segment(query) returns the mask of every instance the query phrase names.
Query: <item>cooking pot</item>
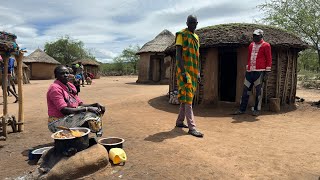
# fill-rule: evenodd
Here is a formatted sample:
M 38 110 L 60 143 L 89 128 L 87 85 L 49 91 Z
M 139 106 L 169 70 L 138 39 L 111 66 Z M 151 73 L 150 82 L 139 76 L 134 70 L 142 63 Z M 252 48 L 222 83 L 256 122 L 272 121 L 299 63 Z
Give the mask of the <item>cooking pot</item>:
M 123 138 L 115 137 L 110 137 L 106 138 L 102 138 L 98 140 L 98 143 L 104 146 L 107 149 L 108 153 L 110 149 L 113 148 L 123 148 L 123 144 L 125 140 Z
M 62 132 L 66 133 L 69 131 L 65 130 L 61 130 L 54 133 L 50 136 L 54 139 L 54 145 L 55 151 L 56 153 L 60 153 L 66 156 L 71 156 L 78 152 L 83 150 L 89 147 L 89 137 L 90 129 L 82 127 L 76 127 L 74 128 L 69 128 L 72 130 L 77 130 L 84 133 L 81 137 L 77 137 L 61 138 L 57 138 L 54 136 L 58 133 Z

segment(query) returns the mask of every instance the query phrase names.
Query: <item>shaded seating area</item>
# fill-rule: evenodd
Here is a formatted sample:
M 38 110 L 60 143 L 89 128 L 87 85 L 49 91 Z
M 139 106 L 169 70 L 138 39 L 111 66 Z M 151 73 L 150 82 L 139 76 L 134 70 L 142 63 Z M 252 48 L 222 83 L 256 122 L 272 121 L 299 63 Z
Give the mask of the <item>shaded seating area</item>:
M 22 88 L 23 80 L 23 76 L 22 59 L 25 51 L 20 49 L 16 42 L 17 36 L 14 34 L 2 31 L 0 34 L 0 54 L 3 60 L 4 67 L 3 70 L 3 77 L 8 77 L 8 62 L 10 57 L 14 57 L 17 63 L 17 72 L 18 94 L 18 104 L 19 108 L 18 112 L 18 116 L 10 115 L 8 109 L 8 98 L 7 91 L 3 89 L 3 111 L 0 117 L 0 137 L 2 140 L 6 140 L 8 131 L 7 126 L 11 126 L 13 132 L 22 132 L 24 129 L 23 123 L 24 123 L 23 99 L 23 92 Z M 7 78 L 3 78 L 2 83 L 3 87 L 7 87 L 8 83 Z

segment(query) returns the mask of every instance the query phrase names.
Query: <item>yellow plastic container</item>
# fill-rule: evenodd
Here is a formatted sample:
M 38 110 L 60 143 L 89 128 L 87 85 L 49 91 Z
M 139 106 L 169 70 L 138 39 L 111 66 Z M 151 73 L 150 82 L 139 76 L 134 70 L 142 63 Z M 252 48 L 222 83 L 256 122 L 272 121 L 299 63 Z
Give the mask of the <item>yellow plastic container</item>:
M 128 159 L 127 158 L 126 154 L 124 150 L 120 148 L 113 148 L 109 150 L 109 158 L 112 160 L 113 164 L 119 164 L 124 162 Z

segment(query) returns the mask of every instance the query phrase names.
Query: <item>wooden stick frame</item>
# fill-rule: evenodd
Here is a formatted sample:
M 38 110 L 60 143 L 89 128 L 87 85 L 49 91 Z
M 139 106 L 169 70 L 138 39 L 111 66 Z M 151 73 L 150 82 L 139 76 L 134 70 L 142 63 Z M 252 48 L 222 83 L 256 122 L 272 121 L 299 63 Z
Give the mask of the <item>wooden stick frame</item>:
M 8 63 L 9 59 L 12 55 L 15 56 L 15 59 L 17 62 L 18 78 L 17 76 L 18 84 L 18 102 L 19 106 L 18 115 L 18 132 L 22 132 L 24 129 L 24 117 L 23 100 L 22 77 L 22 61 L 24 54 L 25 51 L 22 51 L 16 52 L 9 54 L 5 52 L 0 51 L 0 55 L 1 55 L 3 60 L 4 66 L 2 78 L 3 96 L 3 115 L 2 120 L 3 136 L 7 138 L 7 127 L 6 129 L 7 123 L 6 119 L 7 120 L 9 116 L 8 113 L 8 102 L 7 89 L 6 89 L 8 85 Z

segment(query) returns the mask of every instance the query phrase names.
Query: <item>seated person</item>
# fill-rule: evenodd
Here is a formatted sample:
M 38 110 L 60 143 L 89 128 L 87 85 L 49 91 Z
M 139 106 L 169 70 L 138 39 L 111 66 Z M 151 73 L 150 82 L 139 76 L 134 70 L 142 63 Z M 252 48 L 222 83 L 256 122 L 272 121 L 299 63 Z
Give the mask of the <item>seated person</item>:
M 77 91 L 74 85 L 68 81 L 69 71 L 65 66 L 61 65 L 55 68 L 54 72 L 56 80 L 50 86 L 47 93 L 47 97 L 48 113 L 49 117 L 48 122 L 48 127 L 51 132 L 56 132 L 58 126 L 62 126 L 70 128 L 84 126 L 90 128 L 91 132 L 96 133 L 98 137 L 102 135 L 102 123 L 101 118 L 105 111 L 105 107 L 98 103 L 90 104 L 85 104 L 81 101 L 77 95 Z

